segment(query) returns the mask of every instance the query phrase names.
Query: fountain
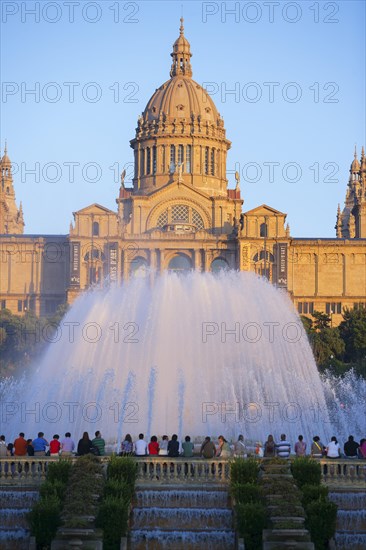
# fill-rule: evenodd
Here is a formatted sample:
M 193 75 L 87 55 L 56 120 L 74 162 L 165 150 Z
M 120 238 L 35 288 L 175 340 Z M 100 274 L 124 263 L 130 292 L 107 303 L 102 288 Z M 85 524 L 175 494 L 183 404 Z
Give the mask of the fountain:
M 283 431 L 293 443 L 301 432 L 309 443 L 316 433 L 325 441 L 334 433 L 347 437 L 349 420 L 355 437 L 363 437 L 363 417 L 346 408 L 342 413 L 330 383 L 324 384 L 320 378 L 301 322 L 287 294 L 252 273 L 228 271 L 217 274 L 191 272 L 184 276 L 167 272 L 155 277 L 153 285 L 149 278 L 135 277 L 120 287 L 88 291 L 78 298 L 62 321 L 55 334 L 47 326 L 41 335 L 50 341 L 47 351 L 29 376 L 24 381 L 3 389 L 2 414 L 7 426 L 7 438 L 13 437 L 21 430 L 32 436 L 42 429 L 47 438 L 70 431 L 77 440 L 85 429 L 92 435 L 98 428 L 114 449 L 126 432 L 136 437 L 140 431 L 147 436 L 177 433 L 182 439 L 187 433 L 198 440 L 208 434 L 215 438 L 222 433 L 231 441 L 243 432 L 248 439 L 264 441 L 270 432 L 277 440 Z M 329 409 L 329 400 L 333 401 L 337 410 Z

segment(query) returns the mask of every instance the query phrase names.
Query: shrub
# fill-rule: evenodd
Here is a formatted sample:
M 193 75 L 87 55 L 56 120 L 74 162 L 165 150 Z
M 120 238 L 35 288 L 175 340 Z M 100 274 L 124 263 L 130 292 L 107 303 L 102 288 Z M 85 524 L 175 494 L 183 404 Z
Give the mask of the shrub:
M 231 484 L 237 484 L 254 483 L 257 481 L 259 470 L 259 463 L 254 459 L 244 459 L 236 458 L 231 464 L 230 477 L 231 475 Z
M 241 504 L 257 502 L 261 501 L 262 495 L 262 491 L 260 487 L 256 484 L 252 483 L 231 483 L 231 496 L 235 499 L 236 503 Z
M 67 484 L 70 473 L 72 465 L 71 461 L 64 459 L 63 461 L 62 459 L 57 462 L 53 462 L 48 464 L 47 475 L 47 481 L 53 482 L 55 481 L 59 481 L 65 484 Z
M 305 524 L 306 528 L 310 531 L 312 541 L 314 542 L 315 550 L 322 550 L 327 547 L 329 540 L 334 536 L 336 528 L 337 509 L 337 505 L 331 502 L 324 500 L 315 500 L 317 501 L 310 502 L 306 508 L 307 518 Z
M 127 534 L 127 524 L 129 509 L 129 504 L 123 500 L 112 496 L 107 496 L 100 505 L 98 515 L 96 519 L 96 526 L 103 529 L 103 550 L 119 550 L 121 537 Z
M 318 485 L 304 484 L 301 489 L 303 494 L 302 501 L 303 507 L 307 507 L 307 505 L 314 501 L 321 500 L 326 500 L 328 495 L 329 490 L 327 486 L 323 485 Z
M 117 480 L 119 479 L 111 479 L 106 482 L 104 489 L 104 493 L 105 497 L 111 496 L 114 497 L 119 498 L 125 501 L 129 504 L 132 499 L 134 495 L 134 485 L 128 482 Z
M 57 479 L 54 479 L 52 482 L 47 480 L 43 483 L 40 488 L 40 496 L 42 499 L 47 498 L 51 496 L 55 496 L 59 499 L 60 503 L 64 500 L 66 489 L 66 485 L 64 482 Z
M 297 483 L 300 488 L 306 484 L 316 485 L 320 485 L 321 479 L 321 468 L 320 464 L 316 461 L 308 457 L 298 457 L 293 460 L 291 464 L 291 472 Z
M 262 531 L 267 527 L 268 521 L 267 514 L 264 506 L 260 503 L 248 503 L 244 504 L 238 504 L 236 507 L 236 514 L 237 528 L 241 536 L 244 537 L 244 541 L 246 550 L 258 550 L 258 548 L 262 548 Z
M 134 485 L 137 475 L 137 462 L 133 458 L 129 457 L 118 457 L 114 455 L 110 459 L 107 469 L 107 475 L 108 479 L 116 479 L 122 481 L 128 482 Z
M 32 535 L 36 536 L 37 547 L 42 548 L 49 546 L 56 534 L 57 529 L 61 524 L 61 504 L 59 499 L 55 495 L 50 495 L 45 498 L 43 498 L 36 503 L 28 514 L 28 518 Z

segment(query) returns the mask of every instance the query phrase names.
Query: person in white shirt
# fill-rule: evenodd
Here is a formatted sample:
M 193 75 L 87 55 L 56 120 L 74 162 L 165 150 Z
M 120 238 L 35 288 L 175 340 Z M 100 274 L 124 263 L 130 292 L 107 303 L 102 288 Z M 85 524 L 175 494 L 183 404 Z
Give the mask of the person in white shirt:
M 135 455 L 138 456 L 144 456 L 148 455 L 148 447 L 147 443 L 144 439 L 144 434 L 140 433 L 139 435 L 139 439 L 135 442 L 134 447 Z
M 335 436 L 332 436 L 331 440 L 328 444 L 326 448 L 326 454 L 327 458 L 339 458 L 340 456 L 340 446 Z

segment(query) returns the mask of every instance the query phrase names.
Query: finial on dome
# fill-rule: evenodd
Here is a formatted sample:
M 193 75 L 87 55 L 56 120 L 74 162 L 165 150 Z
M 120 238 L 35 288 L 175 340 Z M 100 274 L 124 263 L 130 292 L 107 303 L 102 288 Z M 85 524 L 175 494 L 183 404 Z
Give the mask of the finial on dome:
M 354 158 L 357 159 L 357 145 L 355 144 Z
M 181 22 L 180 29 L 180 36 L 183 36 L 184 34 L 184 20 L 183 15 L 180 19 L 180 24 Z
M 7 155 L 7 139 L 5 139 L 5 142 L 4 155 Z

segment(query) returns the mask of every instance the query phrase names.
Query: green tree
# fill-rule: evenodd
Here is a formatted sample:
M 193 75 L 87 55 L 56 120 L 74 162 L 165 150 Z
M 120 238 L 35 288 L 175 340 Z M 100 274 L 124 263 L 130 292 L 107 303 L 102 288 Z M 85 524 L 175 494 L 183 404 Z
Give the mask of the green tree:
M 314 319 L 313 324 L 313 329 L 317 331 L 321 331 L 326 328 L 329 328 L 331 324 L 331 316 L 323 312 L 315 311 L 312 315 Z
M 344 353 L 345 345 L 340 335 L 338 328 L 327 328 L 327 327 L 313 334 L 312 341 L 313 352 L 318 366 L 323 369 L 329 367 L 334 360 L 341 360 Z
M 340 323 L 339 328 L 340 334 L 345 344 L 345 359 L 349 362 L 364 362 L 366 357 L 366 308 L 360 308 L 358 309 L 345 309 L 343 313 L 343 321 Z

